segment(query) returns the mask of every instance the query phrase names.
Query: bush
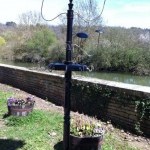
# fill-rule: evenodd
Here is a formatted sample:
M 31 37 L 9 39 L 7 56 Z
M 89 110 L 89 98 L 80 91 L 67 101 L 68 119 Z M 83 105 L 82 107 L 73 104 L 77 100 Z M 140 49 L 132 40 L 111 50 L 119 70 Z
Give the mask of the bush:
M 62 48 L 62 45 L 57 44 L 57 45 L 52 46 L 54 47 L 49 47 L 49 53 L 47 57 L 47 61 L 48 60 L 52 62 L 63 62 L 65 59 L 65 49 Z
M 137 30 L 121 28 L 109 28 L 105 27 L 105 31 L 101 36 L 99 45 L 98 47 L 96 43 L 90 41 L 85 45 L 88 45 L 87 49 L 85 49 L 86 51 L 90 56 L 90 57 L 83 60 L 83 64 L 84 63 L 88 65 L 90 64 L 95 67 L 94 68 L 95 71 L 103 70 L 108 71 L 116 71 L 131 72 L 135 74 L 144 75 L 149 75 L 150 73 L 150 55 L 149 42 L 147 38 L 148 32 L 144 30 L 137 29 Z M 141 36 L 145 36 L 145 39 L 140 39 Z M 96 41 L 96 37 L 94 40 Z
M 24 43 L 18 44 L 14 49 L 14 53 L 15 59 L 23 60 L 27 60 L 31 62 L 40 59 L 44 57 L 44 58 L 48 56 L 49 54 L 49 47 L 57 42 L 56 36 L 55 35 L 48 27 L 44 26 L 39 26 L 34 28 L 33 28 L 29 31 L 31 32 L 29 37 L 28 37 Z
M 33 52 L 35 52 L 41 55 L 42 56 L 46 56 L 48 51 L 48 47 L 54 43 L 56 42 L 56 38 L 54 34 L 51 30 L 47 28 L 44 28 L 40 30 L 35 32 L 31 38 L 27 40 L 26 44 L 25 44 L 28 51 Z
M 5 39 L 4 38 L 0 36 L 0 46 L 7 44 L 6 43 Z

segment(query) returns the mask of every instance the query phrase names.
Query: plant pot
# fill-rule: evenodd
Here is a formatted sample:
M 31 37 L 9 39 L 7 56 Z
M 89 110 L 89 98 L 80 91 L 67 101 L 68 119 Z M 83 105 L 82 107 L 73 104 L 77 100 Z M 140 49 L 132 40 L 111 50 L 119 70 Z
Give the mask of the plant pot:
M 101 147 L 103 139 L 103 135 L 96 137 L 79 137 L 72 135 L 70 135 L 70 146 L 71 150 L 101 150 Z
M 8 113 L 9 115 L 18 116 L 26 116 L 31 112 L 32 112 L 34 105 L 33 103 L 33 105 L 29 105 L 17 106 L 8 106 Z

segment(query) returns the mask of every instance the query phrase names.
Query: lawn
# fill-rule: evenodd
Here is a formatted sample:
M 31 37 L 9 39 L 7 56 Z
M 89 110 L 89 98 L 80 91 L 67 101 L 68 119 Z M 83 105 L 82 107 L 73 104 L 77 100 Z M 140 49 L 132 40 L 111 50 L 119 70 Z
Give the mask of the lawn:
M 7 107 L 6 103 L 7 99 L 12 93 L 8 92 L 4 92 L 0 91 L 0 129 L 1 127 L 0 134 L 0 150 L 53 150 L 63 150 L 61 142 L 63 138 L 63 114 L 59 112 L 50 111 L 42 110 L 35 109 L 32 113 L 25 117 L 17 117 L 4 115 L 7 113 Z M 118 138 L 114 136 L 111 132 L 107 132 L 105 135 L 105 140 L 104 140 L 102 149 L 105 150 L 138 150 L 133 148 L 132 148 L 124 141 L 122 141 Z

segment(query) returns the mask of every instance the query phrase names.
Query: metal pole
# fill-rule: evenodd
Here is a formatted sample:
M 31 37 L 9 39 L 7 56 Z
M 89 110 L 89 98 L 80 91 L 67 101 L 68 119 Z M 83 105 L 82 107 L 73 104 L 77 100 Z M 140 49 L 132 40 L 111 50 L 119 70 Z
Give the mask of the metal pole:
M 71 81 L 72 71 L 66 69 L 65 76 L 65 95 L 64 112 L 64 127 L 63 142 L 64 150 L 69 150 L 70 138 L 70 110 L 71 104 L 70 106 L 71 102 L 70 103 L 71 99 Z M 66 62 L 65 60 L 66 67 L 73 62 L 71 62 L 72 56 L 72 35 L 73 19 L 73 9 L 72 11 L 73 6 L 72 1 L 74 0 L 68 0 L 70 1 L 69 5 L 68 3 L 69 9 L 67 13 L 67 29 L 66 46 Z
M 100 37 L 100 33 L 99 31 L 98 40 L 98 44 L 97 49 L 99 47 L 99 43 Z
M 97 48 L 99 48 L 100 40 L 100 34 L 104 32 L 100 29 L 94 31 L 98 33 L 98 41 Z

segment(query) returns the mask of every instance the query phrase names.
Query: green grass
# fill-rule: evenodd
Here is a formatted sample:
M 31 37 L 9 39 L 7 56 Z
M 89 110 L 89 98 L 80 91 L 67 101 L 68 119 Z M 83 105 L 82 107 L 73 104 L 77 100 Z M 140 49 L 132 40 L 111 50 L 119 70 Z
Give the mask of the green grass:
M 11 144 L 14 140 L 17 140 L 22 141 L 22 144 L 24 146 L 16 150 L 53 150 L 54 145 L 61 141 L 62 140 L 63 130 L 63 116 L 60 114 L 56 112 L 57 113 L 43 111 L 39 110 L 34 110 L 32 113 L 25 117 L 19 117 L 11 116 L 4 118 L 5 123 L 6 125 L 7 126 L 2 129 L 4 130 L 0 130 L 0 141 L 4 138 L 10 139 L 12 142 L 7 142 Z M 6 100 L 10 95 L 9 94 L 1 93 L 0 91 L 0 117 L 3 118 L 4 114 L 7 113 Z M 9 150 L 4 146 L 6 146 L 5 142 L 2 144 L 0 144 L 0 150 Z M 51 135 L 54 131 L 57 135 Z
M 10 94 L 0 92 L 0 118 L 3 118 L 5 122 L 6 126 L 2 127 L 0 131 L 0 150 L 15 150 L 13 149 L 20 150 L 62 150 L 62 147 L 59 147 L 60 141 L 62 141 L 63 137 L 63 115 L 57 112 L 51 112 L 39 110 L 34 110 L 32 113 L 25 117 L 17 117 L 11 116 L 4 118 L 3 117 L 6 112 L 7 114 L 7 110 L 6 101 Z M 108 133 L 105 135 L 105 139 L 103 145 L 103 150 L 136 150 L 134 149 L 129 147 L 127 143 L 123 142 L 121 142 L 112 135 L 110 134 L 112 133 Z
M 0 120 L 2 118 L 3 114 L 7 112 L 7 104 L 6 106 L 7 103 L 6 102 L 7 98 L 11 96 L 11 93 L 7 93 L 3 92 L 0 91 Z
M 6 119 L 6 123 L 8 127 L 7 130 L 3 131 L 3 135 L 7 136 L 9 138 L 15 138 L 20 139 L 26 143 L 22 149 L 27 150 L 25 149 L 30 150 L 52 150 L 55 144 L 57 144 L 62 138 L 62 131 L 63 119 L 62 115 L 61 115 L 57 113 L 54 114 L 49 112 L 45 112 L 40 110 L 33 110 L 35 111 L 28 116 L 26 117 L 17 117 L 11 116 L 7 118 Z M 57 134 L 54 136 L 49 135 L 52 133 L 54 132 Z
M 114 135 L 110 133 L 107 133 L 105 136 L 105 138 L 103 146 L 103 150 L 139 150 L 134 148 L 133 148 L 128 145 L 127 142 L 123 141 L 124 142 L 121 142 L 119 137 L 114 137 Z

